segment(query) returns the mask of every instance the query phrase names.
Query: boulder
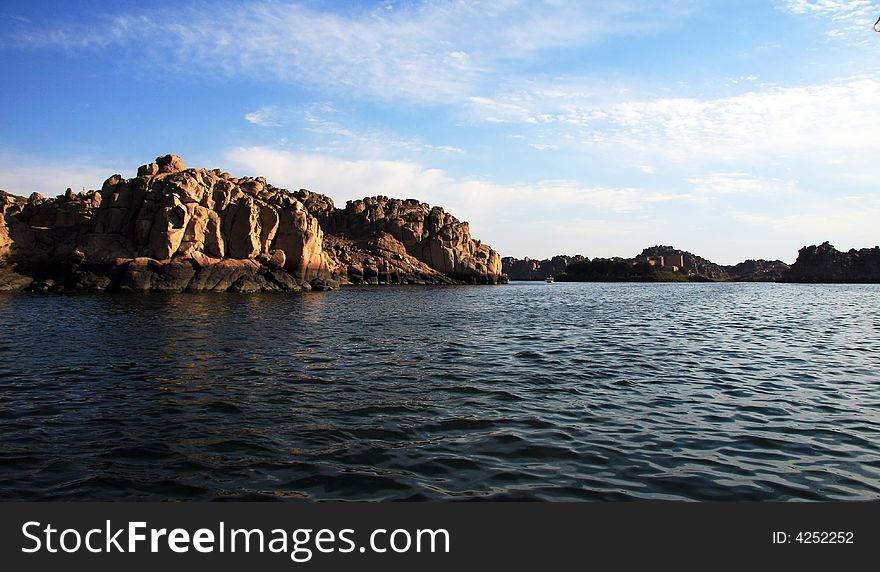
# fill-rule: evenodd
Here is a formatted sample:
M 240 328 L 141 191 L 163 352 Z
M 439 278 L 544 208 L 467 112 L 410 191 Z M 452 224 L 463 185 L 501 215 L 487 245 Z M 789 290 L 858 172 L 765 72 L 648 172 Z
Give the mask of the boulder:
M 0 291 L 15 291 L 24 290 L 30 287 L 34 282 L 33 277 L 18 273 L 11 267 L 4 265 L 0 265 Z
M 163 156 L 156 159 L 156 163 L 158 166 L 158 174 L 167 173 L 176 173 L 188 169 L 179 156 L 172 154 L 167 155 Z
M 303 205 L 297 201 L 290 207 L 283 209 L 280 215 L 279 225 L 275 240 L 275 247 L 284 251 L 285 255 L 285 269 L 300 280 L 309 281 L 315 278 L 321 278 L 329 275 L 329 260 L 323 249 L 323 232 L 317 220 L 306 211 Z
M 147 249 L 145 253 L 148 257 L 161 260 L 167 259 L 177 252 L 183 240 L 191 216 L 190 211 L 181 201 L 178 195 L 166 195 L 164 202 L 165 206 L 160 207 L 154 216 L 150 230 Z
M 294 277 L 285 271 L 279 269 L 267 272 L 266 277 L 277 285 L 281 290 L 288 291 L 302 291 L 303 289 L 302 285 L 294 279 Z
M 159 173 L 159 167 L 156 161 L 148 164 L 140 166 L 138 169 L 137 174 L 138 177 L 148 177 L 156 175 Z
M 212 290 L 217 291 L 228 291 L 235 283 L 241 285 L 240 280 L 246 277 L 253 281 L 259 272 L 260 267 L 257 262 L 250 260 L 243 260 L 223 259 L 216 263 L 200 268 L 189 285 L 189 290 L 194 291 Z

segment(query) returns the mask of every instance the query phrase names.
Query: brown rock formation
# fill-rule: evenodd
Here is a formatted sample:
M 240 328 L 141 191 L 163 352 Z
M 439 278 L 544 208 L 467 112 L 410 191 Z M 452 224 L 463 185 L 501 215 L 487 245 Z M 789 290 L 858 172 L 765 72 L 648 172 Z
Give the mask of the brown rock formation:
M 431 207 L 414 199 L 402 200 L 379 196 L 348 202 L 344 209 L 335 209 L 324 197 L 301 190 L 298 195 L 319 214 L 316 215 L 328 232 L 339 237 L 336 246 L 337 259 L 343 267 L 348 266 L 348 275 L 356 282 L 364 277 L 376 277 L 381 283 L 383 274 L 388 274 L 391 282 L 449 281 L 476 283 L 497 283 L 502 273 L 500 255 L 489 246 L 471 238 L 468 223 L 459 221 L 439 207 Z
M 846 252 L 839 251 L 827 241 L 819 245 L 805 246 L 799 250 L 797 260 L 782 276 L 781 281 L 788 282 L 811 283 L 880 283 L 880 247 L 857 249 L 852 249 Z
M 201 290 L 229 290 L 233 291 L 327 289 L 342 283 L 495 283 L 502 279 L 500 257 L 493 249 L 471 238 L 468 226 L 438 208 L 414 201 L 374 197 L 348 203 L 345 209 L 336 209 L 331 198 L 304 190 L 293 193 L 271 186 L 263 177 L 238 179 L 219 170 L 189 169 L 176 155 L 167 155 L 139 168 L 138 175 L 130 180 L 113 174 L 98 191 L 71 192 L 51 200 L 35 194 L 26 200 L 0 191 L 0 289 L 119 289 L 164 291 Z
M 7 214 L 11 215 L 18 211 L 18 203 L 17 198 L 8 194 L 4 191 L 0 191 L 0 257 L 4 257 L 10 253 L 11 246 L 13 241 L 6 220 Z

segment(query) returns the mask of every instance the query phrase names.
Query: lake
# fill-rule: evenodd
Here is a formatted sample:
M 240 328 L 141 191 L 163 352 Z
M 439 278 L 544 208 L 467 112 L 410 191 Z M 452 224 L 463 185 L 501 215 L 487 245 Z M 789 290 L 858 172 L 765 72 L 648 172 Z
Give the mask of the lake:
M 500 286 L 410 287 L 343 287 L 340 291 L 300 294 L 0 294 L 0 498 L 8 500 L 231 500 L 317 499 L 424 500 L 471 499 L 512 500 L 879 500 L 880 492 L 880 285 L 530 283 Z

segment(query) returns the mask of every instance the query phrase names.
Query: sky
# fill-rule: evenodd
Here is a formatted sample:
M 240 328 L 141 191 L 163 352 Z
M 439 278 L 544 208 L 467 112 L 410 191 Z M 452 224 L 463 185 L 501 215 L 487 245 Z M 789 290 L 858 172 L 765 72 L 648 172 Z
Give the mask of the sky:
M 17 195 L 98 188 L 111 173 L 134 176 L 138 166 L 166 153 L 178 153 L 190 167 L 221 168 L 237 176 L 264 176 L 276 186 L 327 193 L 340 207 L 348 200 L 377 195 L 417 199 L 440 206 L 471 225 L 471 233 L 506 256 L 546 258 L 557 254 L 630 257 L 655 244 L 672 245 L 726 265 L 755 257 L 793 262 L 800 247 L 828 240 L 842 250 L 880 244 L 880 190 L 875 173 L 880 149 L 880 34 L 872 31 L 880 3 L 867 0 L 466 1 L 202 1 L 0 0 L 0 62 L 3 78 L 0 111 L 0 188 Z

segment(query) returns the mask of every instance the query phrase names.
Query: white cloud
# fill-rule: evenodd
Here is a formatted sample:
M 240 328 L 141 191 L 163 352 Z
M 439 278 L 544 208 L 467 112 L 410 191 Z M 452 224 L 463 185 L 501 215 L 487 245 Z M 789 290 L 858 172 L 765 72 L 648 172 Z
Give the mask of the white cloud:
M 301 82 L 383 98 L 399 97 L 419 101 L 444 102 L 463 99 L 479 91 L 474 86 L 493 79 L 494 72 L 513 61 L 524 60 L 541 50 L 591 44 L 613 36 L 661 29 L 684 17 L 691 9 L 685 1 L 672 0 L 659 6 L 649 0 L 532 2 L 525 0 L 507 0 L 500 2 L 465 2 L 454 0 L 409 3 L 389 9 L 364 10 L 351 7 L 335 12 L 313 8 L 298 2 L 265 1 L 200 5 L 178 8 L 142 9 L 78 25 L 41 25 L 19 33 L 14 40 L 23 45 L 80 50 L 119 45 L 140 46 L 148 57 L 143 63 L 155 62 L 184 69 L 279 80 L 292 83 Z
M 501 184 L 481 179 L 455 178 L 440 169 L 425 168 L 416 162 L 383 160 L 351 160 L 325 155 L 302 153 L 263 147 L 239 147 L 226 152 L 225 158 L 229 165 L 251 174 L 262 174 L 275 184 L 292 188 L 306 187 L 342 201 L 380 194 L 402 198 L 413 198 L 442 205 L 452 204 L 469 213 L 488 211 L 496 212 L 509 206 L 522 209 L 567 207 L 581 205 L 617 213 L 629 213 L 643 210 L 651 204 L 682 199 L 678 196 L 634 188 L 588 187 L 567 180 L 544 180 L 529 184 Z
M 450 145 L 434 145 L 413 137 L 402 137 L 377 129 L 361 130 L 346 126 L 338 121 L 328 118 L 325 114 L 334 112 L 330 110 L 324 110 L 324 115 L 317 110 L 304 112 L 305 130 L 325 140 L 320 148 L 325 151 L 339 152 L 343 151 L 354 152 L 366 158 L 374 158 L 401 152 L 413 152 L 417 153 L 430 152 L 462 154 L 464 150 L 458 147 Z
M 104 181 L 113 173 L 126 173 L 117 166 L 103 164 L 89 159 L 60 161 L 47 160 L 17 153 L 0 153 L 0 188 L 14 195 L 27 196 L 34 192 L 50 197 L 62 195 L 68 187 L 77 192 L 87 190 L 100 189 Z
M 775 179 L 761 179 L 744 172 L 723 172 L 721 173 L 711 173 L 701 176 L 686 178 L 685 180 L 693 185 L 696 197 L 708 199 L 729 195 L 759 195 L 776 197 L 797 193 L 794 182 Z
M 433 145 L 425 145 L 425 148 L 434 150 L 439 151 L 443 153 L 449 153 L 460 154 L 464 153 L 464 150 L 458 147 L 453 146 L 449 145 L 441 145 L 437 146 Z
M 345 125 L 344 122 L 335 117 L 339 112 L 328 104 L 315 104 L 304 108 L 266 105 L 243 116 L 247 122 L 260 127 L 294 129 L 299 128 L 313 135 L 315 139 L 314 151 L 339 153 L 343 152 L 356 153 L 367 158 L 375 158 L 393 154 L 402 151 L 419 153 L 426 152 L 435 152 L 445 154 L 462 154 L 465 150 L 453 145 L 427 143 L 416 137 L 402 137 L 381 129 L 359 129 Z
M 817 203 L 809 205 L 792 205 L 793 212 L 781 214 L 769 214 L 735 210 L 732 214 L 737 221 L 752 227 L 757 227 L 762 234 L 765 242 L 776 241 L 774 234 L 786 237 L 790 243 L 802 246 L 820 243 L 827 240 L 839 248 L 843 249 L 868 247 L 878 244 L 877 223 L 880 218 L 880 205 L 876 199 L 860 201 L 849 201 Z
M 256 110 L 245 114 L 244 119 L 251 124 L 263 127 L 277 127 L 281 126 L 280 118 L 278 116 L 278 112 L 276 108 L 270 106 L 266 106 Z
M 880 127 L 880 114 L 873 112 L 880 98 L 880 83 L 870 78 L 806 87 L 776 88 L 712 100 L 684 99 L 665 99 L 621 103 L 608 110 L 608 131 L 592 141 L 615 140 L 633 149 L 649 147 L 657 154 L 676 160 L 699 157 L 727 162 L 750 161 L 771 162 L 809 155 L 813 159 L 829 164 L 850 158 L 852 153 L 873 154 L 880 150 L 880 141 L 874 135 Z
M 880 99 L 880 82 L 872 78 L 851 78 L 815 85 L 796 87 L 767 87 L 732 96 L 710 99 L 671 97 L 642 99 L 623 93 L 614 101 L 609 90 L 587 91 L 577 85 L 529 85 L 492 98 L 470 98 L 473 116 L 529 126 L 537 133 L 558 142 L 575 141 L 575 147 L 594 152 L 607 152 L 652 164 L 657 163 L 786 164 L 795 159 L 853 170 L 866 169 L 880 151 L 880 115 L 877 110 Z M 548 88 L 553 90 L 553 98 L 547 95 Z
M 779 4 L 782 9 L 794 14 L 811 16 L 819 19 L 825 23 L 827 28 L 826 35 L 832 38 L 865 43 L 870 40 L 873 25 L 880 13 L 880 3 L 864 0 L 782 0 Z

